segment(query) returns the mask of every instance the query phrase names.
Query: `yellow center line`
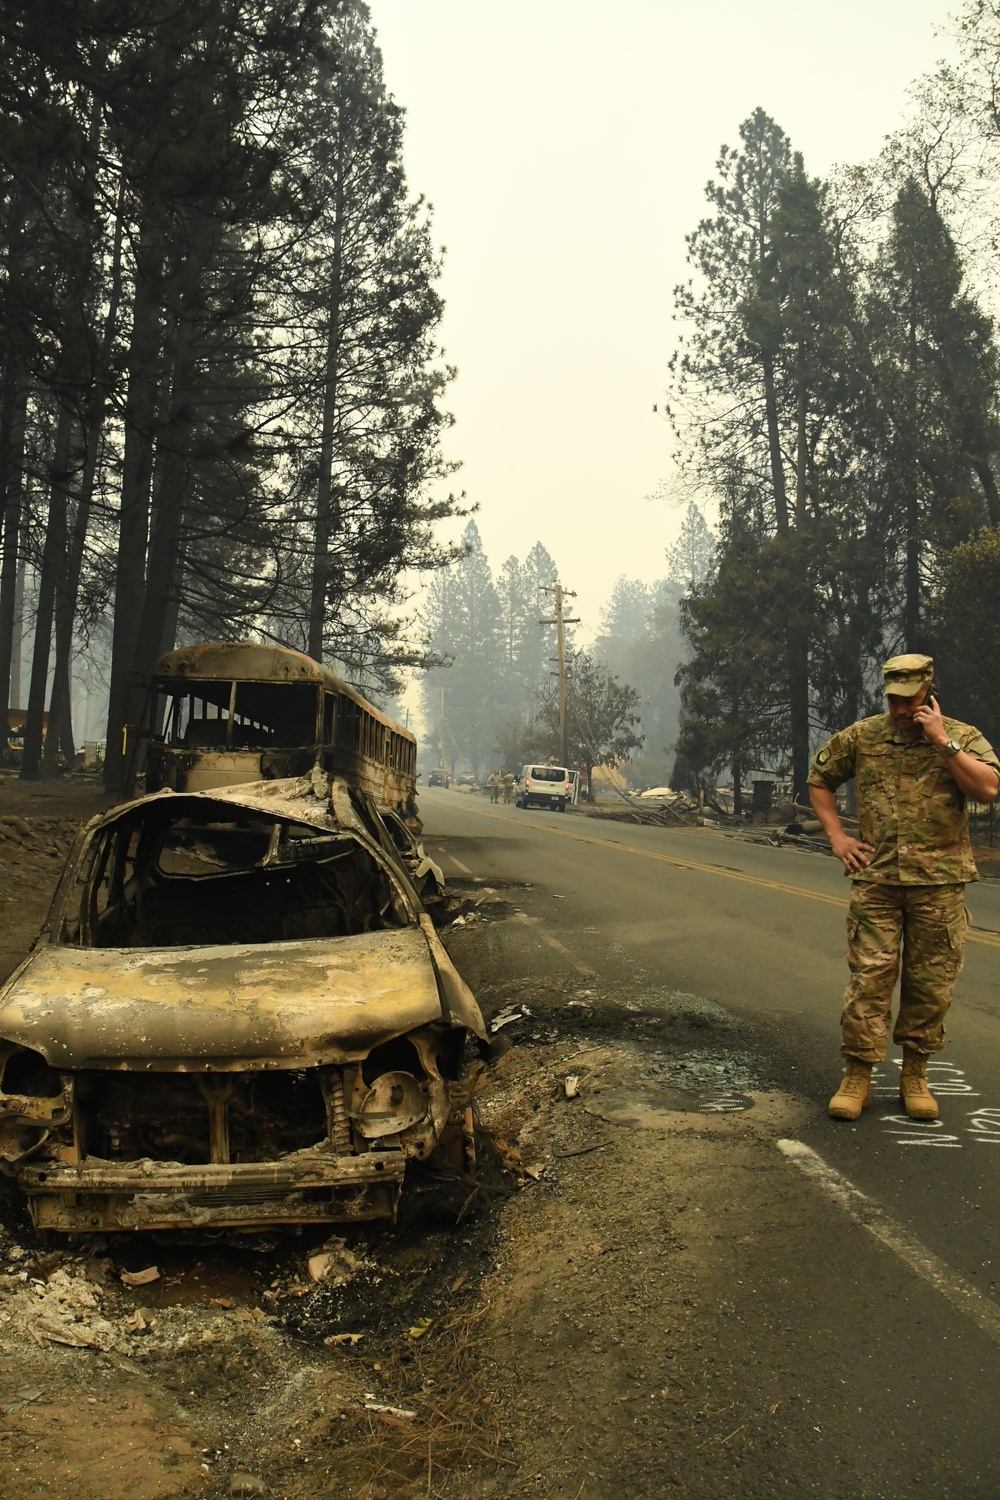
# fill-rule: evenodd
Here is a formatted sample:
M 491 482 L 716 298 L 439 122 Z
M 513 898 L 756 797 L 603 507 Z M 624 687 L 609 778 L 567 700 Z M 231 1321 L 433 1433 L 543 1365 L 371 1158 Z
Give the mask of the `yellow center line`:
M 849 903 L 846 899 L 711 864 L 633 846 L 618 841 L 545 825 L 535 825 L 544 827 L 548 833 L 587 844 L 608 848 L 665 863 L 679 869 L 691 870 L 742 882 L 845 909 Z M 973 929 L 966 934 L 969 941 L 1000 949 L 1000 936 Z M 489 812 L 470 803 L 467 810 L 502 823 L 511 823 L 511 817 Z

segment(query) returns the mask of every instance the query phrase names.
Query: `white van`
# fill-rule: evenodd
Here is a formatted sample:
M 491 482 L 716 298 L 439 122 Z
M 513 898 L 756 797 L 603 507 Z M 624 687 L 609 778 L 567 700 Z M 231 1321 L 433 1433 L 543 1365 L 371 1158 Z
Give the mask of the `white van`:
M 573 793 L 573 773 L 564 767 L 544 765 L 524 765 L 516 786 L 515 803 L 518 808 L 526 808 L 532 805 L 546 806 L 563 812 Z

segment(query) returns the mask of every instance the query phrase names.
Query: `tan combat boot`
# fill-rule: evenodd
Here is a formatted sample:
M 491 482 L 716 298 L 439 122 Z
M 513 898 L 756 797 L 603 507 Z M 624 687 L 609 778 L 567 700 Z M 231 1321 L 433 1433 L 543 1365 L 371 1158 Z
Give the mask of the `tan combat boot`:
M 939 1106 L 931 1093 L 926 1080 L 927 1057 L 904 1048 L 900 1087 L 900 1098 L 907 1114 L 911 1119 L 928 1121 L 935 1120 L 939 1117 Z
M 872 1064 L 848 1057 L 844 1076 L 837 1091 L 829 1102 L 828 1111 L 831 1118 L 853 1121 L 859 1118 L 863 1109 L 869 1105 L 871 1098 L 871 1082 Z

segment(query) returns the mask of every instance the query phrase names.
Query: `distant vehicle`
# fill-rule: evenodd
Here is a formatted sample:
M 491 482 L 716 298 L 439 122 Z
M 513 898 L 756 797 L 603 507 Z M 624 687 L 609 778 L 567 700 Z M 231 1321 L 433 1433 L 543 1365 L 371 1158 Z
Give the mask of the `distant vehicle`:
M 456 786 L 475 787 L 478 785 L 477 779 L 473 773 L 462 773 L 456 779 Z
M 303 653 L 287 648 L 252 642 L 194 644 L 168 653 L 156 663 L 148 689 L 141 734 L 129 730 L 129 745 L 137 749 L 145 739 L 146 791 L 192 792 L 310 774 L 313 768 L 339 776 L 383 806 L 395 808 L 419 830 L 416 796 L 416 739 L 410 731 L 390 719 L 347 683 Z
M 524 765 L 518 779 L 514 805 L 523 809 L 533 806 L 545 806 L 564 812 L 567 804 L 573 797 L 573 773 L 565 767 L 541 765 Z
M 431 787 L 436 786 L 449 787 L 451 782 L 451 778 L 449 773 L 440 769 L 435 769 L 428 772 L 427 783 Z

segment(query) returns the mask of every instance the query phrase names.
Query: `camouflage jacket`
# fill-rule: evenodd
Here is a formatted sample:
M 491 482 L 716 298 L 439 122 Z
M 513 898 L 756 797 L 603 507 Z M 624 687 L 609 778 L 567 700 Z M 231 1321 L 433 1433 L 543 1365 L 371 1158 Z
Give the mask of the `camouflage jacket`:
M 969 839 L 966 798 L 949 771 L 948 762 L 920 732 L 897 727 L 887 713 L 857 722 L 832 737 L 815 755 L 808 782 L 832 790 L 854 776 L 861 839 L 875 847 L 871 862 L 855 879 L 903 884 L 952 884 L 978 879 Z M 946 717 L 944 722 L 950 736 L 958 740 L 964 751 L 991 766 L 1000 775 L 1000 762 L 991 746 L 976 728 Z

